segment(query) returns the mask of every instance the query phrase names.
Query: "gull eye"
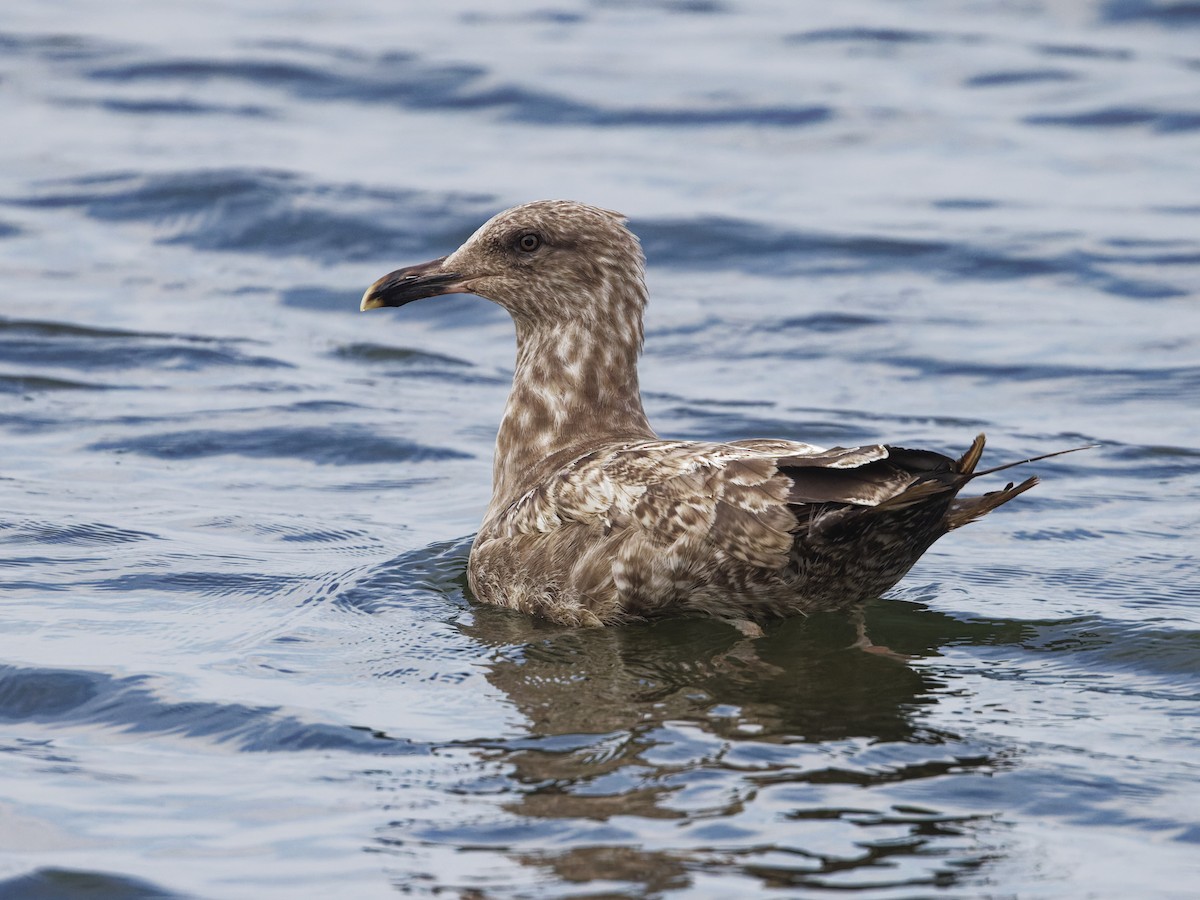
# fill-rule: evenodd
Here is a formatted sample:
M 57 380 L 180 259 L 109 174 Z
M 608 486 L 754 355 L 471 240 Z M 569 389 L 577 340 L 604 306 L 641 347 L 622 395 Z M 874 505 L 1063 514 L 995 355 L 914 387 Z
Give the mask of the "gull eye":
M 531 253 L 537 250 L 542 244 L 542 239 L 537 233 L 524 233 L 517 240 L 516 245 L 519 250 L 526 253 Z

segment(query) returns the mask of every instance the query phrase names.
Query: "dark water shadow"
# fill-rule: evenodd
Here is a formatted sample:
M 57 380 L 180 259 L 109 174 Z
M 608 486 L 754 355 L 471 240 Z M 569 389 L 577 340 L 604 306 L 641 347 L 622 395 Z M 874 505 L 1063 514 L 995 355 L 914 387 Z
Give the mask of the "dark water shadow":
M 27 874 L 0 881 L 0 900 L 181 900 L 185 896 L 140 879 L 102 872 L 55 868 L 40 868 Z

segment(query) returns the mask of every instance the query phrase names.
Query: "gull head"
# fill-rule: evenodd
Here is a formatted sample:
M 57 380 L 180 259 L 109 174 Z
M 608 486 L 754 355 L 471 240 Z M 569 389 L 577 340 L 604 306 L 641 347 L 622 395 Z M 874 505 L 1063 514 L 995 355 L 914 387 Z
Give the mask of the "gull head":
M 398 307 L 419 299 L 453 293 L 473 293 L 501 305 L 518 321 L 544 325 L 562 325 L 584 321 L 597 322 L 633 315 L 639 320 L 645 301 L 644 258 L 638 239 L 625 226 L 622 214 L 572 201 L 546 200 L 523 204 L 500 213 L 481 226 L 460 248 L 445 257 L 394 271 L 374 282 L 363 295 L 360 308 Z

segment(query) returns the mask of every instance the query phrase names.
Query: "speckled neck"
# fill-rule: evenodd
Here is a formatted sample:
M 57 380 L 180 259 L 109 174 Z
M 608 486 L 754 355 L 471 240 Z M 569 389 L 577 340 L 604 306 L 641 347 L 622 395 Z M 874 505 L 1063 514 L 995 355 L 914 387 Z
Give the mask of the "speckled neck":
M 515 316 L 518 350 L 513 385 L 498 434 L 493 476 L 493 508 L 513 501 L 537 478 L 545 461 L 578 447 L 593 446 L 604 441 L 648 439 L 655 437 L 643 410 L 636 365 L 642 347 L 642 296 L 632 298 L 620 314 L 605 322 L 571 321 L 559 324 L 529 321 Z

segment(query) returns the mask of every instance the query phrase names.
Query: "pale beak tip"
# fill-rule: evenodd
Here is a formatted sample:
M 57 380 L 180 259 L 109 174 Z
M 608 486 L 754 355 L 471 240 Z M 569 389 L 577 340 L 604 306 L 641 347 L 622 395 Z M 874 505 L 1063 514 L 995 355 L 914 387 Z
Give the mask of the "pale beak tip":
M 375 285 L 373 285 L 364 292 L 360 302 L 360 312 L 364 312 L 373 309 L 379 308 L 384 305 L 380 298 L 375 292 Z

